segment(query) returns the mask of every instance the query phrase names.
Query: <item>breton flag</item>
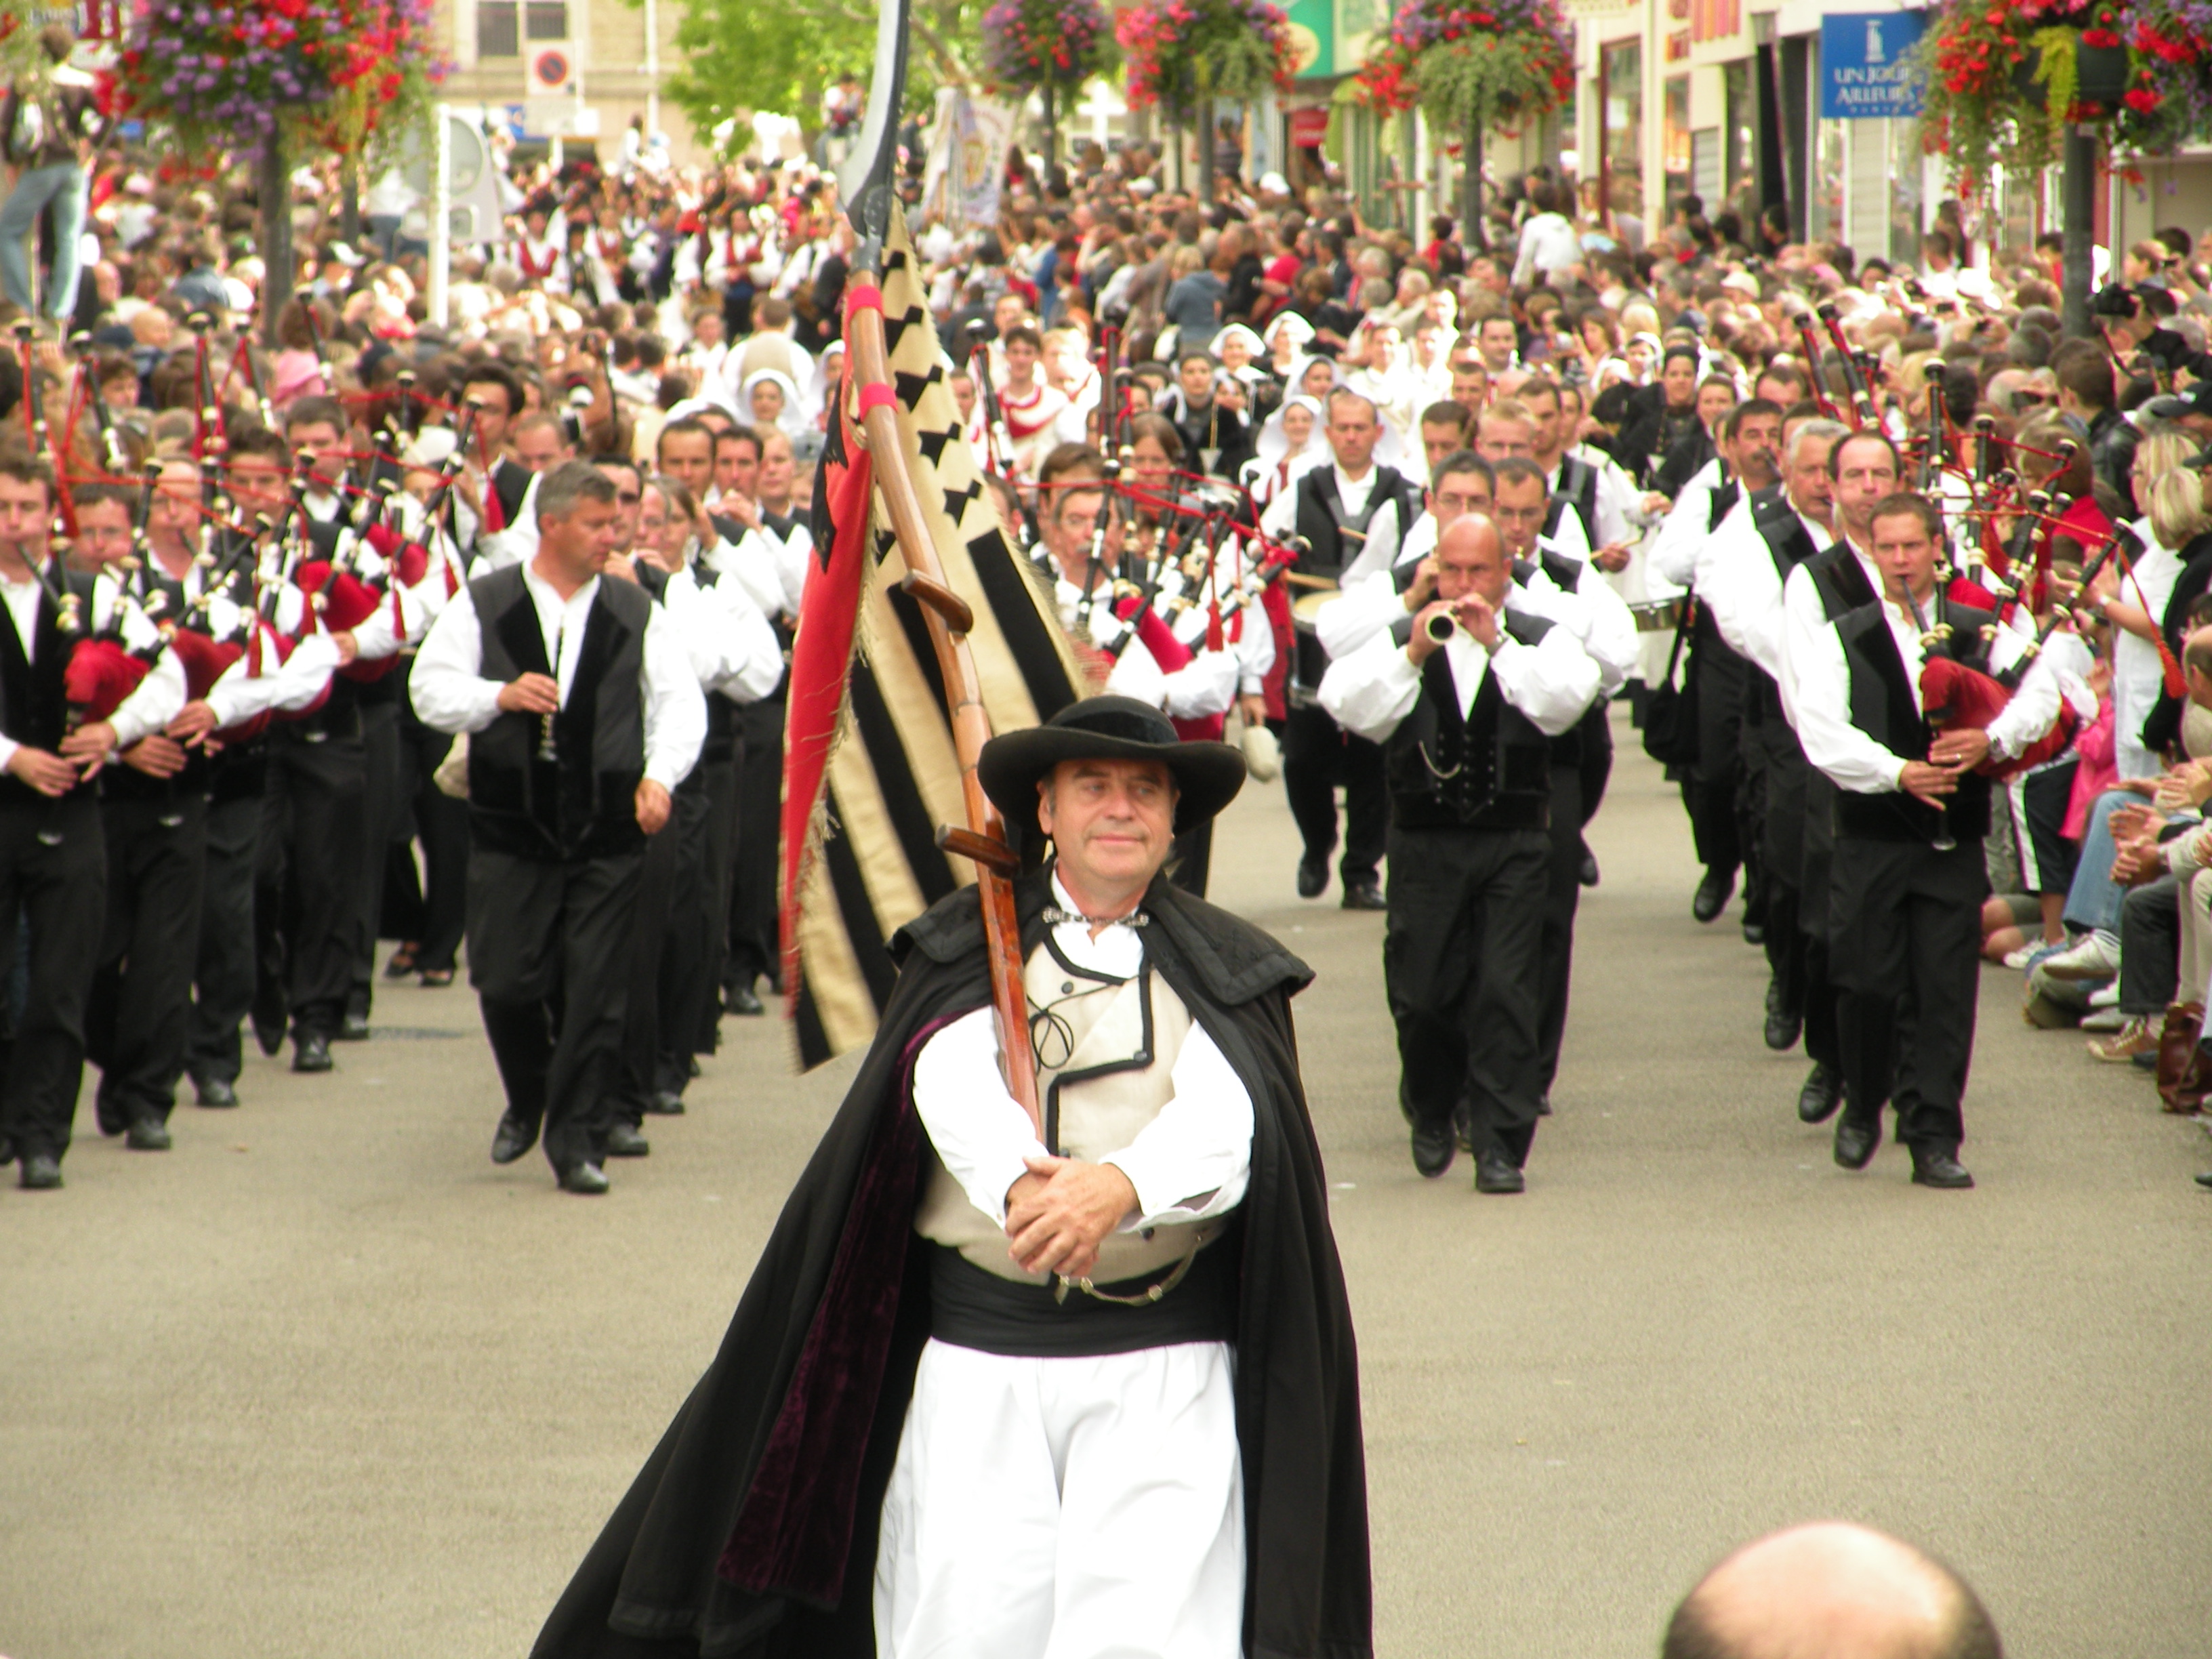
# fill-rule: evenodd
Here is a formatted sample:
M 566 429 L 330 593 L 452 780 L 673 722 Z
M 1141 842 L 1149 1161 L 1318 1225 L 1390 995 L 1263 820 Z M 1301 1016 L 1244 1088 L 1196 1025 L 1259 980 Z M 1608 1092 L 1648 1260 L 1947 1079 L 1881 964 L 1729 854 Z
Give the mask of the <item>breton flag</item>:
M 919 605 L 896 586 L 904 571 L 853 420 L 849 372 L 818 467 L 813 498 L 814 558 L 804 592 L 789 678 L 782 811 L 781 928 L 787 1004 L 802 1071 L 870 1041 L 896 975 L 887 943 L 897 928 L 975 877 L 969 862 L 938 848 L 940 826 L 967 827 L 957 762 L 937 662 Z M 884 250 L 881 301 L 902 448 L 948 583 L 975 611 L 969 641 L 994 732 L 1037 725 L 1089 689 L 1047 588 L 1002 536 L 994 506 L 965 438 L 902 213 L 894 210 Z M 847 305 L 872 302 L 872 290 L 850 285 Z

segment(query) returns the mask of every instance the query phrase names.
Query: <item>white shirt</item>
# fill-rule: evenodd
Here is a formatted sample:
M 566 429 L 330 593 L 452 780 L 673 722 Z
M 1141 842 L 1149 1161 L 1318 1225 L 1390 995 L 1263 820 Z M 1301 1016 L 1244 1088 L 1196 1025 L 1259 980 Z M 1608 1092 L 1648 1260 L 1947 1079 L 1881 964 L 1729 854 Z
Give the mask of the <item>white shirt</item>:
M 1547 736 L 1559 736 L 1577 723 L 1598 693 L 1601 671 L 1568 628 L 1555 625 L 1533 647 L 1503 635 L 1495 652 L 1487 652 L 1459 629 L 1443 646 L 1463 715 L 1472 709 L 1486 673 L 1495 673 L 1503 696 Z M 1423 672 L 1387 632 L 1331 664 L 1318 690 L 1318 701 L 1340 726 L 1377 743 L 1387 740 L 1419 702 Z M 1532 610 L 1517 587 L 1507 598 L 1511 609 Z
M 653 606 L 642 641 L 640 689 L 644 731 L 645 777 L 672 791 L 695 764 L 706 732 L 705 708 L 697 678 L 678 630 L 659 606 Z M 446 732 L 482 732 L 501 715 L 497 698 L 505 683 L 482 678 L 482 633 L 471 589 L 465 587 L 449 602 L 422 645 L 410 676 L 409 692 L 424 724 Z M 532 567 L 525 566 L 522 578 L 539 623 L 547 661 L 555 665 L 561 705 L 565 707 L 572 688 L 585 627 L 601 580 L 593 576 L 565 601 Z M 577 651 L 562 648 L 572 634 L 578 642 Z
M 739 704 L 757 702 L 772 694 L 783 678 L 785 664 L 773 629 L 742 584 L 731 578 L 702 586 L 691 568 L 672 574 L 663 592 L 662 608 L 674 623 L 701 686 Z
M 1194 1024 L 1171 1066 L 1174 1097 L 1127 1146 L 1097 1160 L 1120 1169 L 1137 1191 L 1138 1207 L 1117 1229 L 1125 1234 L 1165 1223 L 1199 1221 L 1225 1212 L 1242 1201 L 1249 1179 L 1255 1113 L 1249 1093 L 1204 1028 Z M 914 1093 L 916 1109 L 938 1156 L 976 1208 L 1003 1229 L 1008 1190 L 1027 1172 L 1024 1159 L 1049 1156 L 1028 1115 L 1005 1087 L 994 1010 L 987 1005 L 942 1028 L 925 1043 L 915 1063 Z M 1133 976 L 1143 964 L 1142 931 L 1115 921 L 1093 939 L 1088 924 L 1080 920 L 1055 926 L 1052 940 L 1068 963 L 1118 978 Z M 1052 883 L 1055 902 L 1071 912 L 1077 908 L 1055 872 Z
M 1678 591 L 1687 590 L 1692 584 L 1698 550 L 1711 532 L 1711 495 L 1724 484 L 1718 459 L 1707 462 L 1684 486 L 1648 551 L 1648 568 Z
M 1694 588 L 1727 643 L 1781 684 L 1784 678 L 1785 629 L 1783 579 L 1766 538 L 1759 532 L 1747 500 L 1740 500 L 1715 533 L 1698 547 L 1694 569 Z M 1800 513 L 1797 519 L 1817 551 L 1833 544 L 1833 533 Z
M 1196 720 L 1225 713 L 1236 698 L 1242 666 L 1237 652 L 1197 650 L 1189 662 L 1176 671 L 1165 671 L 1133 628 L 1113 613 L 1111 581 L 1103 580 L 1088 617 L 1088 639 L 1102 651 L 1120 650 L 1103 690 L 1108 694 L 1127 696 L 1160 708 L 1175 719 Z M 1073 629 L 1077 624 L 1082 589 L 1062 575 L 1055 578 L 1055 599 L 1063 626 Z
M 1580 241 L 1571 222 L 1555 211 L 1535 214 L 1522 224 L 1510 281 L 1516 286 L 1528 283 L 1533 274 L 1549 276 L 1577 263 L 1583 256 Z
M 2113 631 L 2112 692 L 2114 707 L 2115 759 L 2119 778 L 2154 776 L 2163 769 L 2142 743 L 2141 730 L 2163 689 L 2163 665 L 2154 643 L 2116 627 Z M 2146 519 L 2135 524 L 2146 550 L 2118 588 L 2121 599 L 2146 607 L 2154 627 L 2158 626 L 2183 568 L 2178 554 L 2160 544 Z

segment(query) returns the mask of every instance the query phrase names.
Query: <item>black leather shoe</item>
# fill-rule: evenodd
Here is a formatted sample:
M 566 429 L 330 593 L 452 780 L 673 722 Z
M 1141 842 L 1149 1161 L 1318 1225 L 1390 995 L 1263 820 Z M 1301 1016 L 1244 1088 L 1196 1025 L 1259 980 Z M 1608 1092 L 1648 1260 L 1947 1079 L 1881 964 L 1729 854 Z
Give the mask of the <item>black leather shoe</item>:
M 2194 1179 L 2200 1187 L 2212 1191 L 2212 1172 L 2197 1174 Z
M 1453 1163 L 1457 1148 L 1456 1136 L 1450 1124 L 1435 1127 L 1416 1125 L 1411 1132 L 1411 1148 L 1414 1166 L 1422 1177 L 1433 1179 L 1444 1174 Z
M 626 1123 L 617 1123 L 609 1129 L 605 1137 L 605 1156 L 611 1158 L 641 1158 L 649 1155 L 650 1149 L 649 1141 L 634 1127 Z
M 730 989 L 725 999 L 726 1012 L 743 1016 L 760 1016 L 765 1013 L 765 1007 L 750 985 L 741 985 Z
M 1583 887 L 1594 889 L 1600 884 L 1601 878 L 1600 869 L 1593 854 L 1585 848 L 1583 853 L 1578 872 L 1578 881 Z
M 294 1057 L 290 1069 L 295 1073 L 327 1073 L 334 1069 L 334 1061 L 331 1054 L 328 1039 L 320 1032 L 303 1032 L 296 1036 Z
M 286 1035 L 287 1025 L 285 1014 L 281 1007 L 270 1011 L 255 1010 L 251 1016 L 250 1024 L 257 1043 L 264 1055 L 272 1058 L 280 1052 Z
M 696 1079 L 702 1075 L 702 1071 L 696 1054 L 689 1060 L 687 1074 L 689 1078 Z M 782 993 L 780 985 L 771 985 L 775 994 L 780 996 Z
M 1824 1121 L 1836 1112 L 1843 1099 L 1842 1079 L 1823 1063 L 1815 1063 L 1802 1088 L 1796 1109 L 1801 1121 L 1808 1125 L 1816 1125 Z
M 576 1164 L 562 1172 L 558 1184 L 562 1190 L 574 1194 L 590 1195 L 605 1194 L 610 1188 L 610 1181 L 598 1164 L 587 1162 Z
M 1326 860 L 1319 861 L 1301 859 L 1297 873 L 1297 890 L 1299 897 L 1305 899 L 1316 898 L 1325 890 L 1328 878 L 1328 870 Z
M 1802 1029 L 1802 1015 L 1784 1010 L 1770 1011 L 1766 1017 L 1763 1034 L 1765 1046 L 1776 1052 L 1785 1052 L 1796 1043 Z
M 1476 1193 L 1489 1194 L 1516 1194 L 1525 1191 L 1525 1179 L 1522 1171 L 1503 1151 L 1492 1149 L 1479 1154 L 1474 1184 Z
M 1540 1096 L 1536 1108 L 1537 1115 L 1541 1117 L 1547 1117 L 1553 1115 L 1553 1108 L 1547 1090 Z
M 202 1108 L 215 1109 L 235 1108 L 240 1103 L 234 1087 L 230 1082 L 217 1079 L 195 1082 L 197 1103 Z
M 1710 924 L 1720 915 L 1734 892 L 1735 883 L 1733 872 L 1709 872 L 1698 885 L 1693 896 L 1692 916 L 1702 924 Z
M 29 1154 L 22 1158 L 18 1186 L 27 1190 L 50 1190 L 60 1188 L 64 1184 L 58 1160 L 50 1154 Z
M 113 1111 L 108 1104 L 103 1102 L 95 1102 L 95 1123 L 99 1132 L 103 1137 L 112 1138 L 123 1134 L 128 1126 L 126 1121 Z
M 508 1164 L 521 1158 L 535 1145 L 538 1133 L 538 1126 L 515 1119 L 510 1115 L 503 1115 L 498 1124 L 491 1150 L 491 1159 L 496 1164 Z
M 370 1036 L 370 1025 L 368 1015 L 349 1010 L 343 1015 L 339 1028 L 335 1034 L 336 1040 L 348 1042 L 367 1041 Z
M 1838 1121 L 1835 1133 L 1833 1158 L 1839 1166 L 1853 1170 L 1863 1170 L 1871 1161 L 1879 1147 L 1881 1129 L 1878 1117 L 1871 1120 L 1856 1117 L 1847 1111 Z
M 1346 887 L 1340 902 L 1343 909 L 1380 912 L 1387 910 L 1387 901 L 1379 886 L 1370 882 Z
M 133 1121 L 126 1132 L 125 1145 L 133 1151 L 165 1152 L 172 1149 L 172 1137 L 164 1122 L 155 1117 Z
M 1976 1185 L 1973 1177 L 1957 1161 L 1954 1153 L 1942 1148 L 1927 1149 L 1914 1147 L 1912 1151 L 1912 1183 L 1945 1190 L 1971 1189 Z
M 673 1116 L 684 1115 L 685 1106 L 682 1096 L 672 1091 L 661 1091 L 653 1093 L 645 1103 L 644 1109 L 653 1115 Z
M 1745 943 L 1753 946 L 1763 946 L 1765 937 L 1765 928 L 1763 923 L 1747 920 L 1742 926 L 1741 932 Z

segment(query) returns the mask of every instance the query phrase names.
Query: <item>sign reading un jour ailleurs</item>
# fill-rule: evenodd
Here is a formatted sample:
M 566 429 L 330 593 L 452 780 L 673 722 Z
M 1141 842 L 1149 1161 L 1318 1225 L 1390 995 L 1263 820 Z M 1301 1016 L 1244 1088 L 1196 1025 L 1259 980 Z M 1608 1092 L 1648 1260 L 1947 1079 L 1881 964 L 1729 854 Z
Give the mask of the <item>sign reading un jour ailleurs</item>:
M 1923 88 L 1917 65 L 1909 60 L 1909 52 L 1925 28 L 1925 15 L 1918 12 L 1830 14 L 1823 18 L 1820 49 L 1821 118 L 1914 118 L 1921 112 Z

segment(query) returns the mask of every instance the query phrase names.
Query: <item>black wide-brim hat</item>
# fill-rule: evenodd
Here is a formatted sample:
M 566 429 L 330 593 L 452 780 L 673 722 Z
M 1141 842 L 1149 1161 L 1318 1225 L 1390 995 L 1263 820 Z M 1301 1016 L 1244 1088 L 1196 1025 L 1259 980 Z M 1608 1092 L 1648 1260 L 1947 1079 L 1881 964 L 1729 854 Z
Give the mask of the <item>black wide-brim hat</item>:
M 1089 759 L 1155 760 L 1169 768 L 1179 791 L 1174 827 L 1179 835 L 1214 817 L 1234 799 L 1246 778 L 1246 766 L 1240 750 L 1219 742 L 1183 741 L 1162 711 L 1131 698 L 1102 695 L 1068 704 L 1042 726 L 996 736 L 985 744 L 979 758 L 978 776 L 984 790 L 1013 828 L 1025 834 L 1037 834 L 1038 785 L 1060 762 Z

